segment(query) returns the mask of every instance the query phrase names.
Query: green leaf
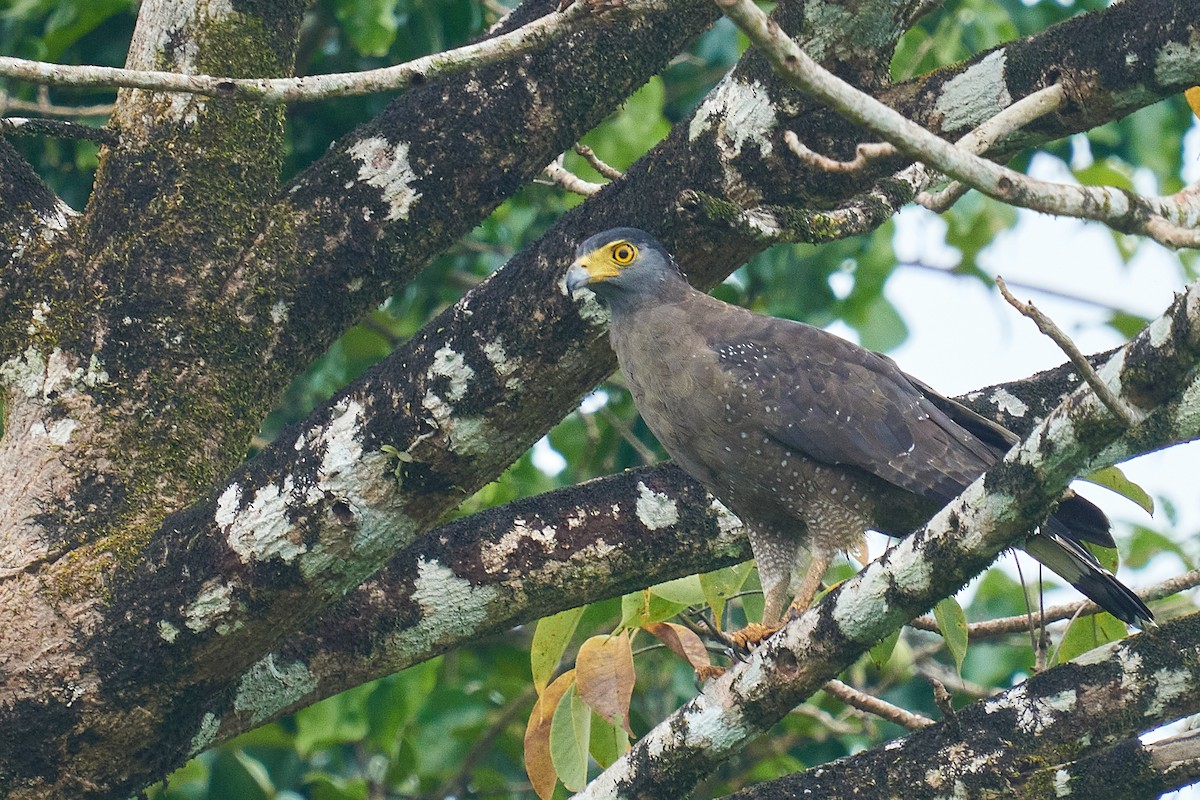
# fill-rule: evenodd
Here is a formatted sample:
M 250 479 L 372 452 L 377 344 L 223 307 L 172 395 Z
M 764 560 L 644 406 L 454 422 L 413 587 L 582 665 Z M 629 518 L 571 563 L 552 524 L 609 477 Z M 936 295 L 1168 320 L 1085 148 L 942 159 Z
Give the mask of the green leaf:
M 892 655 L 900 635 L 900 629 L 897 629 L 871 648 L 868 652 L 868 656 L 877 669 L 882 669 L 886 666 Z
M 952 597 L 948 597 L 939 602 L 934 608 L 933 613 L 948 649 L 956 662 L 956 668 L 961 672 L 963 661 L 966 655 L 968 644 L 968 628 L 965 614 L 957 601 Z
M 1064 634 L 1056 655 L 1055 663 L 1063 663 L 1105 644 L 1125 638 L 1128 634 L 1125 624 L 1108 613 L 1103 613 L 1075 619 Z
M 589 751 L 593 759 L 603 768 L 607 768 L 629 749 L 629 736 L 623 728 L 609 722 L 594 712 L 592 713 Z
M 1185 568 L 1189 570 L 1194 568 L 1194 563 L 1180 545 L 1168 537 L 1157 531 L 1143 526 L 1134 526 L 1133 533 L 1129 540 L 1128 551 L 1124 560 L 1125 565 L 1132 568 L 1139 568 L 1144 566 L 1152 557 L 1161 553 L 1169 553 L 1178 557 L 1182 562 Z
M 583 789 L 587 782 L 587 772 L 592 711 L 580 698 L 573 684 L 566 692 L 557 707 L 551 724 L 550 741 L 550 750 L 552 762 L 561 782 L 570 791 L 577 792 Z
M 673 603 L 648 589 L 627 594 L 622 597 L 620 627 L 635 628 L 674 617 L 686 608 L 688 604 Z
M 395 39 L 399 26 L 399 19 L 395 13 L 396 0 L 338 0 L 336 15 L 353 47 L 362 55 L 379 57 L 386 55 Z
M 1138 505 L 1153 516 L 1154 511 L 1154 500 L 1142 487 L 1127 478 L 1118 466 L 1111 466 L 1082 477 L 1086 481 L 1106 488 L 1130 500 Z
M 698 575 L 692 575 L 652 586 L 649 591 L 669 602 L 686 606 L 697 606 L 706 602 L 701 580 Z
M 700 575 L 699 580 L 705 601 L 713 611 L 716 625 L 721 628 L 725 603 L 733 596 L 742 590 L 753 568 L 753 562 L 743 562 L 743 563 Z
M 261 762 L 248 755 L 241 749 L 226 749 L 220 753 L 213 765 L 209 790 L 213 797 L 235 797 L 241 800 L 272 800 L 276 793 L 267 769 Z
M 586 608 L 585 606 L 567 610 L 538 621 L 531 644 L 530 659 L 534 686 L 539 695 L 543 692 L 553 674 L 557 668 Z

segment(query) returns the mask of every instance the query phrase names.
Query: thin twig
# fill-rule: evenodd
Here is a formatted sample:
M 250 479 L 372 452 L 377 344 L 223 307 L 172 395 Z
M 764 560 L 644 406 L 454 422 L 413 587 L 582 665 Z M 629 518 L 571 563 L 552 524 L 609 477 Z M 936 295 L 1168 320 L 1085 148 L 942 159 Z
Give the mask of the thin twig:
M 873 714 L 910 730 L 917 730 L 933 725 L 935 721 L 923 715 L 906 710 L 881 699 L 860 691 L 836 679 L 832 679 L 823 686 L 825 691 L 848 705 L 867 713 Z
M 46 85 L 113 88 L 118 87 L 254 100 L 267 103 L 281 103 L 360 95 L 407 89 L 452 74 L 493 64 L 535 51 L 591 24 L 601 14 L 640 15 L 664 6 L 667 0 L 626 0 L 620 5 L 607 5 L 599 11 L 589 3 L 577 3 L 560 13 L 550 13 L 508 33 L 451 50 L 380 69 L 299 77 L 255 78 L 233 78 L 93 66 L 73 66 L 0 56 L 0 76 Z
M 972 640 L 1026 632 L 1029 628 L 1029 619 L 1025 614 L 969 624 L 967 633 Z M 1144 601 L 1150 602 L 1174 595 L 1200 585 L 1200 569 L 1196 569 L 1136 592 Z M 1092 601 L 1086 600 L 1046 607 L 1044 617 L 1046 624 L 1069 619 L 1078 614 L 1085 617 L 1104 611 Z M 909 624 L 916 629 L 937 633 L 939 629 L 934 618 L 927 616 L 922 616 L 913 619 Z
M 586 160 L 591 167 L 598 173 L 609 180 L 615 180 L 623 177 L 623 173 L 600 159 L 590 147 L 577 143 L 574 147 L 574 151 Z
M 1006 203 L 1058 215 L 1097 220 L 1125 233 L 1138 233 L 1179 246 L 1200 247 L 1200 193 L 1193 188 L 1168 197 L 1145 197 L 1111 187 L 1090 187 L 1040 181 L 977 156 L 946 141 L 822 68 L 751 0 L 715 0 L 720 8 L 747 36 L 785 80 L 827 104 L 851 122 L 865 126 L 905 152 L 953 178 Z M 1151 225 L 1146 222 L 1157 217 L 1162 220 Z
M 1136 416 L 1120 397 L 1113 393 L 1072 340 L 1046 315 L 1029 302 L 1021 302 L 1013 296 L 1000 276 L 996 276 L 995 281 L 1004 299 L 1023 315 L 1033 320 L 1040 330 L 1060 347 L 1103 404 L 1127 427 L 1132 427 L 1137 424 Z
M 804 163 L 826 172 L 843 174 L 856 172 L 865 168 L 871 161 L 895 156 L 900 153 L 895 146 L 887 143 L 861 143 L 857 145 L 855 159 L 847 161 L 839 161 L 816 152 L 804 145 L 793 131 L 784 131 L 783 137 L 791 152 Z
M 604 184 L 590 182 L 583 179 L 566 169 L 563 163 L 563 157 L 561 153 L 557 158 L 544 168 L 543 173 L 550 182 L 568 191 L 585 197 L 593 195 L 602 189 Z

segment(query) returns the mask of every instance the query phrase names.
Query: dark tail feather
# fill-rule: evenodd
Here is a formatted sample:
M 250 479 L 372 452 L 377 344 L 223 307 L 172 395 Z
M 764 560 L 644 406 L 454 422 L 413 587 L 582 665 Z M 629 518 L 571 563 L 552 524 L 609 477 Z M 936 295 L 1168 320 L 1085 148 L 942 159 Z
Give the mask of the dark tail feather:
M 1104 547 L 1115 548 L 1116 544 L 1111 536 L 1109 520 L 1102 510 L 1082 497 L 1071 492 L 1060 502 L 1051 519 L 1061 524 L 1066 530 L 1054 530 L 1070 539 L 1077 541 L 1086 541 Z
M 1044 527 L 1042 532 L 1029 537 L 1021 548 L 1071 584 L 1083 594 L 1114 616 L 1129 624 L 1143 629 L 1155 625 L 1153 614 L 1139 597 L 1102 566 L 1090 551 L 1073 536 L 1056 514 Z

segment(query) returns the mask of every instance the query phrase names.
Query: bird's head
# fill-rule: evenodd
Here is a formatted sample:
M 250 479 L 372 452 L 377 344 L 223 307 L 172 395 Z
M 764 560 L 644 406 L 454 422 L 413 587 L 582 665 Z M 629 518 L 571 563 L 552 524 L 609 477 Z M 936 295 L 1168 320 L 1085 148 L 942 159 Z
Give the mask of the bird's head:
M 592 289 L 604 301 L 610 305 L 637 297 L 657 296 L 667 286 L 683 281 L 679 268 L 670 253 L 650 234 L 635 228 L 614 228 L 589 238 L 577 247 L 576 257 L 566 274 L 566 285 L 570 293 L 585 286 Z

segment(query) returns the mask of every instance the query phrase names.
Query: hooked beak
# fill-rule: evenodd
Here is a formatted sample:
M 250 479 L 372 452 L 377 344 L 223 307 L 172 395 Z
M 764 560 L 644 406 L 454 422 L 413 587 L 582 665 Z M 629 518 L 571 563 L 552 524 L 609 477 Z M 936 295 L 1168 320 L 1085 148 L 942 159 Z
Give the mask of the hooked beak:
M 566 272 L 565 281 L 568 291 L 572 293 L 581 288 L 619 275 L 619 270 L 599 254 L 599 250 L 579 257 L 575 260 Z
M 568 292 L 572 294 L 579 289 L 588 285 L 591 281 L 591 277 L 586 266 L 579 261 L 575 261 L 569 268 L 566 273 L 565 279 Z

